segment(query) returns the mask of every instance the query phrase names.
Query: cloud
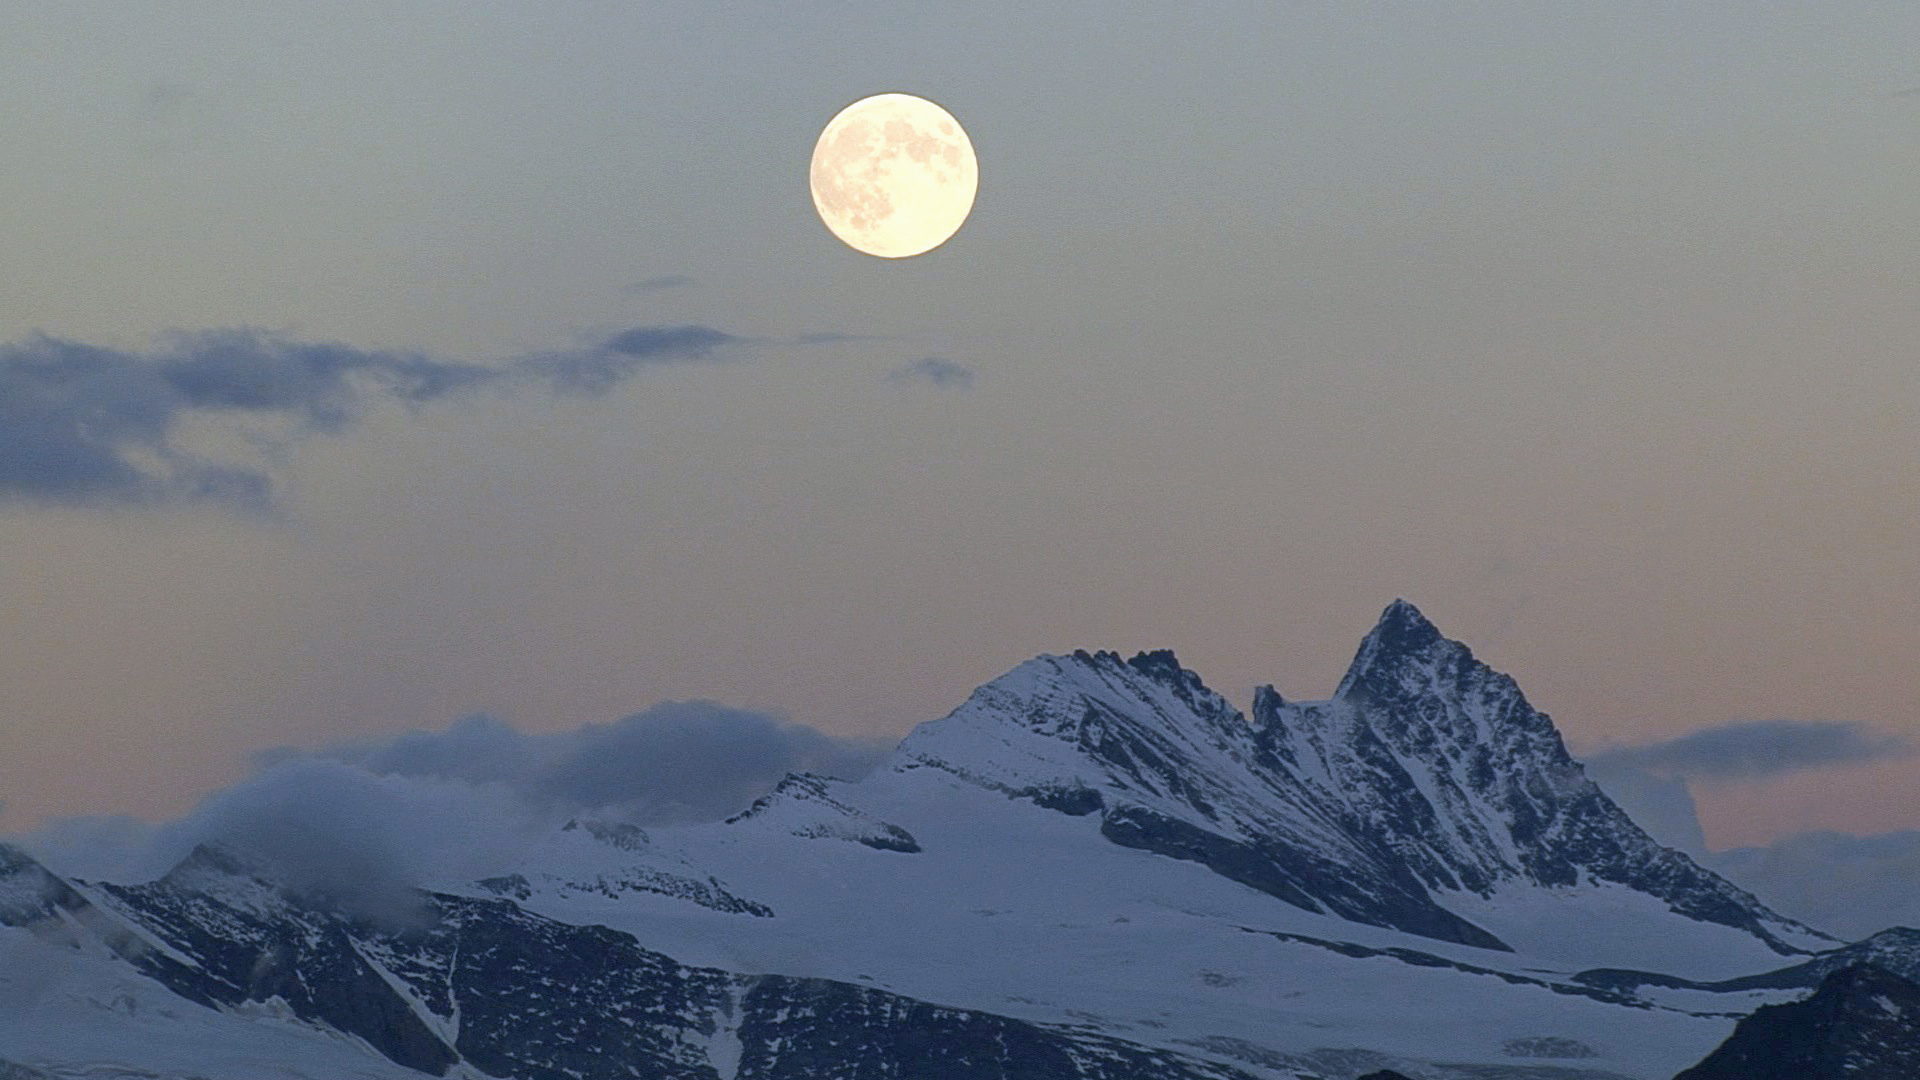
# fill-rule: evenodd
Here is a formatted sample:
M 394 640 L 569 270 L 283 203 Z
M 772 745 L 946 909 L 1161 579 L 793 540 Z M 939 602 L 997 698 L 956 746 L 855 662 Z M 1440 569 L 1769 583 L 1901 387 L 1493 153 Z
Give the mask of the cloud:
M 1911 756 L 1920 748 L 1904 737 L 1877 735 L 1857 723 L 1795 720 L 1775 720 L 1734 723 L 1701 730 L 1654 744 L 1605 750 L 1587 757 L 1590 765 L 1620 769 L 1631 768 L 1665 776 L 1713 780 L 1740 780 L 1770 777 L 1812 768 L 1859 764 Z
M 647 366 L 710 360 L 721 347 L 739 342 L 739 338 L 705 326 L 685 325 L 681 326 L 632 328 L 615 334 L 595 348 L 523 358 L 512 365 L 512 370 L 546 380 L 555 392 L 599 397 Z
M 515 358 L 498 367 L 436 358 L 419 353 L 361 349 L 341 344 L 301 342 L 247 328 L 170 335 L 145 352 L 122 351 L 44 335 L 0 346 L 0 502 L 85 507 L 147 507 L 165 504 L 213 503 L 256 513 L 272 510 L 273 480 L 265 466 L 210 459 L 182 448 L 179 431 L 189 418 L 215 417 L 241 424 L 276 424 L 295 435 L 338 434 L 381 400 L 415 407 L 483 386 L 514 392 L 536 387 L 558 394 L 601 396 L 649 365 L 711 360 L 741 339 L 704 326 L 631 327 L 587 348 Z
M 368 916 L 403 921 L 411 916 L 417 886 L 468 881 L 504 872 L 566 818 L 581 814 L 645 824 L 719 820 L 743 809 L 790 771 L 811 771 L 848 778 L 864 775 L 888 755 L 891 741 L 839 738 L 762 713 L 705 702 L 663 703 L 616 721 L 559 733 L 527 734 L 488 716 L 468 717 L 441 731 L 418 731 L 307 750 L 282 748 L 259 755 L 253 772 L 240 783 L 209 796 L 182 818 L 156 826 L 123 817 L 58 818 L 15 840 L 61 874 L 131 883 L 159 877 L 202 843 L 219 843 L 272 867 L 279 880 Z
M 975 377 L 971 369 L 953 360 L 935 356 L 914 361 L 892 371 L 887 377 L 889 381 L 899 384 L 922 382 L 941 387 L 967 389 L 972 387 Z
M 135 882 L 159 877 L 203 842 L 222 845 L 274 868 L 275 876 L 300 891 L 319 894 L 370 914 L 398 914 L 411 906 L 411 885 L 468 869 L 484 869 L 512 855 L 514 837 L 526 842 L 532 818 L 500 793 L 457 785 L 396 782 L 331 762 L 300 761 L 268 768 L 206 799 L 182 819 L 155 825 L 124 817 L 59 818 L 16 840 L 57 872 L 80 878 Z
M 675 274 L 653 277 L 634 282 L 624 287 L 622 292 L 632 295 L 636 295 L 692 286 L 696 284 L 695 279 L 688 276 Z
M 1703 861 L 1711 869 L 1758 896 L 1782 912 L 1854 941 L 1891 926 L 1920 927 L 1920 892 L 1913 887 L 1920 878 L 1920 832 L 1904 831 L 1865 836 L 1822 831 L 1786 836 L 1768 847 L 1734 849 L 1709 855 Z
M 281 749 L 267 753 L 265 764 L 306 757 L 338 761 L 378 774 L 505 785 L 530 804 L 602 809 L 642 822 L 717 820 L 740 810 L 790 772 L 807 771 L 845 778 L 863 776 L 891 750 L 891 741 L 839 738 L 765 714 L 702 701 L 663 703 L 614 722 L 557 734 L 523 734 L 499 720 L 483 716 L 465 718 L 443 732 L 413 732 L 378 740 L 341 744 L 311 752 Z
M 1638 825 L 1660 844 L 1677 849 L 1697 858 L 1707 850 L 1704 830 L 1699 820 L 1697 806 L 1685 779 L 1659 775 L 1624 763 L 1602 759 L 1585 761 L 1587 773 L 1614 802 Z
M 554 822 L 503 787 L 378 775 L 337 762 L 309 759 L 286 761 L 260 770 L 232 787 L 210 795 L 183 818 L 154 826 L 123 817 L 57 819 L 15 841 L 59 873 L 73 877 L 138 883 L 162 875 L 202 844 L 217 844 L 242 855 L 294 890 L 369 917 L 405 923 L 418 911 L 417 885 L 442 881 L 465 881 L 492 873 L 529 848 Z
M 1659 842 L 1679 849 L 1783 913 L 1853 941 L 1893 925 L 1920 926 L 1920 894 L 1912 886 L 1920 877 L 1920 832 L 1907 831 L 1865 837 L 1814 831 L 1785 837 L 1766 847 L 1708 851 L 1688 782 L 1763 779 L 1807 769 L 1858 764 L 1913 755 L 1916 748 L 1909 740 L 1872 733 L 1857 724 L 1809 721 L 1772 721 L 1730 724 L 1644 746 L 1619 748 L 1582 756 L 1590 775 L 1636 822 Z

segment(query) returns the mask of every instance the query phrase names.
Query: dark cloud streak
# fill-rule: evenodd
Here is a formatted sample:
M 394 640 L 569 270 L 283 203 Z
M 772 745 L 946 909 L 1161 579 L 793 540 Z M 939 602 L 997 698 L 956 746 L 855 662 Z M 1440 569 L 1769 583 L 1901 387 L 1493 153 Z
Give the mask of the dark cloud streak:
M 593 397 L 603 395 L 647 366 L 712 360 L 719 349 L 740 340 L 730 335 L 704 326 L 686 325 L 682 326 L 633 328 L 616 333 L 594 349 L 524 358 L 514 363 L 513 370 L 547 381 L 556 393 Z
M 625 329 L 590 347 L 512 359 L 498 367 L 436 358 L 418 353 L 361 349 L 341 344 L 301 342 L 249 328 L 174 334 L 146 352 L 122 351 L 44 335 L 0 346 L 0 503 L 95 507 L 149 507 L 165 504 L 210 503 L 250 512 L 272 512 L 274 480 L 265 468 L 208 459 L 181 449 L 177 435 L 189 416 L 221 416 L 243 422 L 279 422 L 299 434 L 339 434 L 381 400 L 415 407 L 486 386 L 509 393 L 538 388 L 561 395 L 602 396 L 651 365 L 713 361 L 742 339 L 701 325 Z
M 953 360 L 941 357 L 931 356 L 904 365 L 889 373 L 888 380 L 897 384 L 904 384 L 920 382 L 943 388 L 968 389 L 972 387 L 975 377 L 971 369 Z
M 1590 763 L 1604 767 L 1638 769 L 1659 775 L 1715 780 L 1756 779 L 1827 766 L 1854 765 L 1913 756 L 1920 748 L 1907 738 L 1875 734 L 1857 723 L 1796 720 L 1772 720 L 1726 724 L 1649 745 L 1612 749 L 1590 756 Z

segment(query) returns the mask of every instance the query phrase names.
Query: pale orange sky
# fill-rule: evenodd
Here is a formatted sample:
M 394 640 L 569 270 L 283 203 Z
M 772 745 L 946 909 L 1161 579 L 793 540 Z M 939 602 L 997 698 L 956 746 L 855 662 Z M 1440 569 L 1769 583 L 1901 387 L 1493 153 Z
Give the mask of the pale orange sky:
M 1685 12 L 1498 3 L 1444 13 L 1231 7 L 1199 20 L 1144 5 L 926 12 L 862 6 L 735 16 L 688 2 L 627 11 L 426 3 L 397 18 L 296 2 L 267 12 L 210 0 L 0 15 L 10 106 L 0 118 L 0 342 L 47 334 L 132 349 L 169 330 L 239 325 L 484 363 L 640 326 L 698 323 L 758 341 L 729 362 L 649 371 L 597 401 L 496 397 L 374 412 L 338 437 L 295 440 L 272 463 L 286 517 L 272 524 L 211 512 L 0 508 L 0 829 L 74 813 L 178 814 L 265 748 L 445 724 L 480 709 L 536 731 L 610 720 L 660 700 L 699 697 L 781 712 L 830 732 L 902 734 L 1034 652 L 1166 646 L 1241 704 L 1261 681 L 1294 698 L 1327 694 L 1380 607 L 1403 595 L 1519 683 L 1578 746 L 1644 742 L 1738 720 L 1817 718 L 1912 734 L 1920 709 L 1920 549 L 1920 198 L 1920 118 L 1911 5 L 1690 5 Z M 924 260 L 868 260 L 835 244 L 807 206 L 805 162 L 818 128 L 843 104 L 884 89 L 925 93 L 964 122 L 982 159 L 980 201 L 958 236 Z M 1908 761 L 1696 792 L 1713 846 L 1806 829 L 1920 827 L 1919 765 Z M 976 373 L 969 390 L 889 383 L 886 372 L 936 354 Z

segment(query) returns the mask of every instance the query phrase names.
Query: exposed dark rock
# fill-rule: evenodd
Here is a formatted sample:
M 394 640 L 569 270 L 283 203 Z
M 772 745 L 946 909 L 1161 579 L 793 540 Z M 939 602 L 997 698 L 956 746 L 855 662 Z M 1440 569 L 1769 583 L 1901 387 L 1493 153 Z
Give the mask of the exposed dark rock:
M 1421 951 L 1397 947 L 1382 948 L 1270 930 L 1257 930 L 1241 927 L 1242 931 L 1290 942 L 1310 945 L 1353 958 L 1387 957 L 1415 967 L 1446 968 L 1467 974 L 1494 978 L 1512 985 L 1538 986 L 1558 994 L 1585 997 L 1611 1004 L 1646 1007 L 1630 994 L 1536 975 L 1528 975 L 1460 962 Z
M 1011 792 L 1014 796 L 1028 799 L 1042 807 L 1072 816 L 1083 816 L 1104 809 L 1105 799 L 1097 789 L 1080 786 L 1039 786 Z
M 790 773 L 769 794 L 758 799 L 746 810 L 726 820 L 729 825 L 761 819 L 781 820 L 794 835 L 809 838 L 849 840 L 877 850 L 914 854 L 922 850 L 915 838 L 905 829 L 874 817 L 842 802 L 831 794 L 829 778 L 803 773 Z
M 1072 1033 L 996 1015 L 932 1005 L 844 983 L 773 977 L 759 979 L 746 994 L 744 1015 L 738 1033 L 746 1050 L 740 1061 L 739 1080 L 796 1080 L 819 1077 L 853 1080 L 892 1080 L 904 1074 L 927 1080 L 1141 1080 L 1148 1077 L 1199 1080 L 1251 1080 L 1249 1074 L 1229 1066 L 1084 1033 Z M 796 1016 L 809 1018 L 803 1025 L 792 1022 Z
M 105 928 L 123 958 L 182 997 L 214 1009 L 279 999 L 296 1017 L 361 1039 L 396 1063 L 435 1076 L 462 1062 L 490 1074 L 532 1080 L 715 1080 L 720 1060 L 737 1066 L 736 1080 L 809 1080 L 814 1077 L 894 1078 L 905 1069 L 932 1080 L 1254 1080 L 1247 1072 L 1203 1058 L 1146 1048 L 1088 1032 L 930 1004 L 869 988 L 823 980 L 741 975 L 681 965 L 613 929 L 561 923 L 526 912 L 508 900 L 420 893 L 427 919 L 385 926 L 294 894 L 229 851 L 203 848 L 160 881 L 137 886 L 92 885 L 112 909 L 103 909 L 19 850 L 0 845 L 0 925 Z M 0 1062 L 0 1074 L 42 1075 Z M 135 924 L 161 946 L 155 948 L 130 929 Z
M 1259 846 L 1233 841 L 1185 822 L 1136 807 L 1112 807 L 1102 821 L 1101 834 L 1114 843 L 1204 865 L 1223 876 L 1309 910 L 1339 915 L 1362 923 L 1399 929 L 1436 939 L 1503 951 L 1512 950 L 1495 936 L 1433 903 L 1417 885 L 1410 889 L 1391 878 L 1380 887 L 1393 890 L 1386 894 L 1362 892 L 1343 868 L 1309 850 L 1283 845 Z
M 1311 792 L 1274 771 L 1246 718 L 1164 650 L 1124 659 L 1114 652 L 1081 653 L 1037 659 L 981 689 L 955 714 L 917 730 L 901 747 L 907 763 L 936 766 L 977 784 L 1071 815 L 1101 813 L 1103 836 L 1115 843 L 1202 864 L 1223 876 L 1313 912 L 1331 912 L 1360 922 L 1488 948 L 1506 949 L 1498 938 L 1439 905 L 1424 884 L 1395 862 L 1393 852 L 1343 830 Z M 1020 761 L 971 761 L 962 756 L 978 745 L 1000 743 L 996 731 L 1006 724 L 1068 743 L 1087 763 L 1079 776 L 1024 776 Z M 945 746 L 948 731 L 958 736 L 955 750 Z
M 1599 1057 L 1598 1052 L 1580 1040 L 1559 1036 L 1534 1036 L 1506 1040 L 1503 1044 L 1503 1052 L 1510 1057 L 1556 1059 L 1581 1059 Z
M 1828 975 L 1810 998 L 1788 1004 L 1764 1006 L 1739 1023 L 1731 1037 L 1699 1064 L 1679 1074 L 1676 1080 L 1912 1080 L 1920 1075 L 1920 985 L 1877 967 L 1863 964 L 1841 968 Z
M 1681 915 L 1746 931 L 1784 955 L 1807 953 L 1778 936 L 1783 930 L 1814 939 L 1823 935 L 1772 912 L 1752 896 L 1649 837 L 1583 773 L 1548 716 L 1532 707 L 1512 679 L 1480 662 L 1466 645 L 1448 639 L 1410 603 L 1398 599 L 1364 640 L 1331 702 L 1289 705 L 1266 693 L 1256 702 L 1254 721 L 1268 750 L 1310 785 L 1315 774 L 1338 781 L 1329 795 L 1349 828 L 1385 850 L 1429 887 L 1487 892 L 1502 881 L 1553 887 L 1573 885 L 1584 876 L 1631 887 L 1659 898 Z
M 982 687 L 954 714 L 919 729 L 901 745 L 906 768 L 930 766 L 1064 814 L 1102 814 L 1102 834 L 1115 843 L 1189 861 L 1307 910 L 1484 948 L 1507 949 L 1495 934 L 1450 910 L 1436 896 L 1455 890 L 1490 896 L 1501 887 L 1567 887 L 1597 880 L 1650 893 L 1683 917 L 1744 930 L 1783 955 L 1805 955 L 1823 936 L 1767 909 L 1758 900 L 1646 835 L 1586 775 L 1568 753 L 1550 718 L 1532 707 L 1509 676 L 1491 670 L 1402 599 L 1389 606 L 1364 640 L 1332 700 L 1290 704 L 1269 687 L 1257 691 L 1250 721 L 1164 650 L 1122 658 L 1105 651 L 1039 658 Z

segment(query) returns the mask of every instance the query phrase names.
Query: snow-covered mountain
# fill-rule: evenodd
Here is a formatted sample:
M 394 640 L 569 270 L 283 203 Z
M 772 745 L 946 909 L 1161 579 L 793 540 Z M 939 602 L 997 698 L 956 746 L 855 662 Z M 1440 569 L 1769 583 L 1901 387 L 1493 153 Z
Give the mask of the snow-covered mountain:
M 1832 943 L 1830 938 L 1765 909 L 1756 899 L 1648 837 L 1582 773 L 1547 716 L 1533 709 L 1510 678 L 1479 663 L 1465 645 L 1445 639 L 1411 604 L 1397 600 L 1369 633 L 1331 701 L 1289 705 L 1269 686 L 1256 692 L 1252 723 L 1163 651 L 1123 661 L 1113 653 L 1038 658 L 982 688 L 953 715 L 918 728 L 901 746 L 902 768 L 917 762 L 1066 813 L 1100 813 L 1103 835 L 1118 843 L 1193 861 L 1299 907 L 1448 941 L 1500 949 L 1513 947 L 1484 922 L 1508 917 L 1482 902 L 1537 893 L 1538 887 L 1613 886 L 1660 901 L 1673 915 L 1743 931 L 1782 955 Z M 1515 922 L 1513 934 L 1539 932 Z
M 0 940 L 97 975 L 108 967 L 195 1017 L 194 1033 L 218 1021 L 367 1057 L 364 1075 L 483 1075 L 569 1080 L 638 1075 L 728 1080 L 929 1071 L 949 1077 L 1241 1077 L 1342 1080 L 1385 1069 L 1421 1079 L 1669 1077 L 1728 1038 L 1739 1015 L 1804 995 L 1850 953 L 1649 838 L 1581 772 L 1550 722 L 1515 687 L 1401 601 L 1388 608 L 1329 701 L 1291 703 L 1264 687 L 1244 715 L 1167 653 L 1042 655 L 982 687 L 953 713 L 915 729 L 888 764 L 857 783 L 797 775 L 726 823 L 665 828 L 576 820 L 500 878 L 439 884 L 374 912 L 294 889 L 234 852 L 202 848 L 159 881 L 129 885 L 60 880 L 19 851 L 0 848 Z M 136 1018 L 88 996 L 37 994 L 33 1042 L 19 1010 L 0 1009 L 0 1060 L 69 1073 L 110 1063 L 159 1075 L 252 1076 L 216 1063 L 190 1070 L 138 1057 L 125 1033 Z M 93 1030 L 110 1034 L 115 1057 L 84 1054 Z M 1911 944 L 1891 938 L 1868 946 L 1890 956 Z M 0 968 L 0 1004 L 20 977 Z

